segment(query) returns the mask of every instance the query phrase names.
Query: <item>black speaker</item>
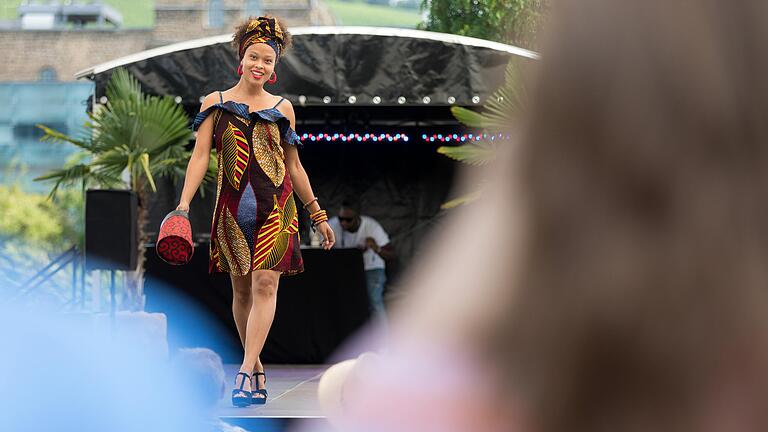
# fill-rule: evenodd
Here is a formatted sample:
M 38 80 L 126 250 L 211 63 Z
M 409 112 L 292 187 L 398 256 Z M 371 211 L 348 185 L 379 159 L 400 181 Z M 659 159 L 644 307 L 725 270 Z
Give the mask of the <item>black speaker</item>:
M 135 270 L 137 265 L 138 247 L 137 222 L 137 211 L 138 205 L 136 193 L 128 190 L 86 190 L 85 239 L 86 267 L 89 270 Z

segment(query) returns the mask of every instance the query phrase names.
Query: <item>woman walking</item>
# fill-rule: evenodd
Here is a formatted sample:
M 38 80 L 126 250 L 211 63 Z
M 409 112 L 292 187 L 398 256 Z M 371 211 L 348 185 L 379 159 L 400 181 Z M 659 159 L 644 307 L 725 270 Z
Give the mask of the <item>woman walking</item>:
M 241 60 L 238 68 L 239 80 L 232 88 L 207 95 L 193 123 L 193 129 L 197 131 L 196 144 L 186 172 L 185 183 L 177 209 L 186 211 L 207 170 L 212 146 L 217 150 L 218 166 L 216 204 L 212 222 L 209 272 L 228 272 L 231 278 L 233 293 L 233 315 L 245 354 L 232 393 L 232 403 L 236 406 L 265 403 L 267 396 L 264 368 L 259 357 L 275 314 L 277 289 L 281 275 L 292 275 L 303 271 L 298 230 L 298 207 L 294 199 L 294 192 L 309 212 L 313 225 L 324 237 L 323 248 L 330 249 L 335 241 L 333 232 L 327 223 L 327 216 L 314 195 L 307 175 L 300 161 L 297 149 L 301 144 L 295 130 L 295 116 L 291 102 L 264 90 L 264 84 L 276 82 L 275 66 L 290 45 L 290 36 L 279 20 L 272 17 L 250 18 L 236 28 L 232 42 Z

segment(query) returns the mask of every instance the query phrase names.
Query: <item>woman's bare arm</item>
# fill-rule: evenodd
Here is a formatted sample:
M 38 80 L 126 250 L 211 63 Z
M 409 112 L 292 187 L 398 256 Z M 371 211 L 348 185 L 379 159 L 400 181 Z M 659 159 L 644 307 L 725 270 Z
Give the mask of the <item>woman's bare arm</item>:
M 213 116 L 208 116 L 201 124 L 197 132 L 195 145 L 186 170 L 184 186 L 182 191 L 180 200 L 177 210 L 189 211 L 189 205 L 200 185 L 208 169 L 213 137 Z M 200 109 L 201 112 L 213 105 L 217 100 L 217 95 L 211 92 L 204 100 Z
M 303 204 L 312 201 L 315 197 L 307 174 L 299 158 L 298 150 L 295 145 L 285 144 L 284 149 L 286 166 L 292 181 L 295 192 Z M 325 239 L 324 248 L 329 250 L 335 242 L 335 236 L 328 223 L 321 223 L 318 227 L 318 229 Z M 287 100 L 279 106 L 279 109 L 289 120 L 291 128 L 295 129 L 295 115 L 292 104 Z M 314 213 L 322 208 L 315 199 L 307 208 L 310 213 Z

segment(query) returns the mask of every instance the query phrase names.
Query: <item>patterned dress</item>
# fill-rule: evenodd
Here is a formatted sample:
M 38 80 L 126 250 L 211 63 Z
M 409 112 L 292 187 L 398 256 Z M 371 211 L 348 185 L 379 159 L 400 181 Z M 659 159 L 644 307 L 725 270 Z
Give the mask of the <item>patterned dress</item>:
M 225 271 L 241 277 L 254 270 L 276 270 L 288 276 L 304 271 L 298 229 L 298 209 L 294 199 L 291 179 L 284 162 L 283 145 L 301 145 L 299 138 L 288 121 L 277 108 L 283 98 L 272 108 L 250 112 L 247 105 L 232 101 L 224 102 L 220 94 L 220 102 L 197 114 L 193 124 L 195 132 L 209 115 L 213 115 L 213 139 L 217 153 L 218 168 L 216 202 L 211 231 L 209 273 Z

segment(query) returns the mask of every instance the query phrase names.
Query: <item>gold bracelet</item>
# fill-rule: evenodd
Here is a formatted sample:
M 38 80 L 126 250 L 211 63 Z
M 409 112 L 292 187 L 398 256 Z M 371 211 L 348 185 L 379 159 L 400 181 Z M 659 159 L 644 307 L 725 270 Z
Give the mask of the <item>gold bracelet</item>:
M 303 205 L 304 209 L 306 210 L 309 205 L 310 205 L 314 202 L 318 201 L 318 197 L 314 197 L 313 199 Z

